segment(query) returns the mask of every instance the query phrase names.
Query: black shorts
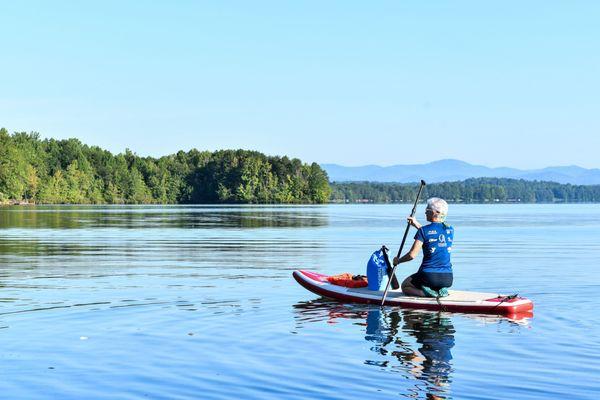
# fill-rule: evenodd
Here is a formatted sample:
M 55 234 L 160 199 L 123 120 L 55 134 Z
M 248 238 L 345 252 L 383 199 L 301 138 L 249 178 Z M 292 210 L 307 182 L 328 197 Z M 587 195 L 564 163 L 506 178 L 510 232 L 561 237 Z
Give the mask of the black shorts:
M 411 275 L 412 282 L 415 287 L 420 288 L 423 286 L 426 286 L 432 289 L 437 290 L 443 287 L 447 288 L 451 286 L 453 282 L 453 273 L 440 273 L 420 272 Z

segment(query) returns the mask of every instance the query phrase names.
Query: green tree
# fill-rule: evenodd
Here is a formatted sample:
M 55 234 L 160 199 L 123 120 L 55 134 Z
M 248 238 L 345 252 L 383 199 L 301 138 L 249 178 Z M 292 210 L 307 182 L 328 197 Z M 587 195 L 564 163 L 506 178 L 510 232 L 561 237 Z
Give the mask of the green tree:
M 328 178 L 326 173 L 318 164 L 312 163 L 309 170 L 308 181 L 308 190 L 310 201 L 316 203 L 325 203 L 329 200 L 331 193 L 331 189 L 329 185 Z

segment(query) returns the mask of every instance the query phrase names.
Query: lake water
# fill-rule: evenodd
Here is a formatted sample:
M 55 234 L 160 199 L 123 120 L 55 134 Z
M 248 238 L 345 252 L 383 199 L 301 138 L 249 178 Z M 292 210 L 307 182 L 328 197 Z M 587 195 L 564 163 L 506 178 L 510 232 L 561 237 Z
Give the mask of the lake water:
M 412 205 L 257 206 L 139 207 L 74 206 L 70 207 L 0 208 L 0 394 L 4 399 L 136 399 L 140 398 L 167 399 L 341 399 L 444 398 L 467 399 L 596 399 L 600 390 L 600 333 L 598 313 L 600 290 L 600 205 L 451 205 L 449 222 L 456 228 L 453 257 L 456 289 L 522 294 L 535 302 L 534 318 L 519 320 L 350 305 L 324 300 L 300 287 L 291 276 L 293 269 L 304 268 L 333 274 L 343 272 L 363 273 L 369 255 L 384 243 L 396 252 Z M 416 271 L 418 261 L 400 266 L 400 276 Z M 423 205 L 417 215 L 423 220 Z

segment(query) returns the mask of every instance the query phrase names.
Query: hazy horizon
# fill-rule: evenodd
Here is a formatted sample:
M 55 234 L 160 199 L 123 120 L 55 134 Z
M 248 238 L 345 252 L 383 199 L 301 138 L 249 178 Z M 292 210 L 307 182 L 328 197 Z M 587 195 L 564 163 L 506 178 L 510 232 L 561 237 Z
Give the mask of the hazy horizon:
M 469 164 L 473 166 L 479 166 L 496 169 L 500 168 L 504 168 L 524 170 L 529 170 L 549 168 L 560 167 L 578 167 L 586 169 L 598 169 L 596 168 L 586 168 L 579 165 L 574 164 L 566 165 L 548 165 L 538 168 L 520 168 L 507 165 L 501 165 L 495 166 L 482 163 L 483 164 L 469 162 L 469 161 L 452 158 L 448 158 L 444 159 L 440 159 L 422 162 L 423 163 L 406 163 L 384 164 L 373 164 L 351 165 L 342 164 L 334 163 L 329 163 L 325 162 L 320 164 L 327 165 L 338 165 L 338 166 L 351 168 L 366 167 L 370 166 L 386 168 L 391 167 L 402 165 L 402 166 L 415 165 L 419 165 L 430 164 L 442 161 L 454 161 L 463 162 Z

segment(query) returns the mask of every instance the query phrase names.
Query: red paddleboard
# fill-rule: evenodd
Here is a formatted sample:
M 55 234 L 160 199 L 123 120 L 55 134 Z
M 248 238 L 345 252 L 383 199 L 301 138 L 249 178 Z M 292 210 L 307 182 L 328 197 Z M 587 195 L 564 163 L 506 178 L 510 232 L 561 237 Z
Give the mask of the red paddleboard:
M 441 298 L 421 297 L 413 297 L 404 295 L 400 289 L 395 290 L 389 289 L 384 305 L 397 306 L 405 308 L 421 309 L 439 311 L 486 314 L 511 316 L 516 314 L 529 313 L 533 310 L 533 302 L 527 298 L 510 296 L 493 293 L 487 293 L 449 290 L 449 296 Z M 327 279 L 328 275 L 318 273 L 305 270 L 295 270 L 292 275 L 298 283 L 308 290 L 321 296 L 349 303 L 380 304 L 383 296 L 383 291 L 373 291 L 366 288 L 350 288 L 331 284 Z

